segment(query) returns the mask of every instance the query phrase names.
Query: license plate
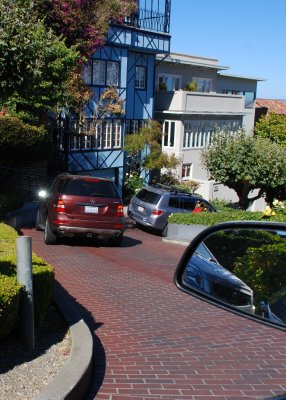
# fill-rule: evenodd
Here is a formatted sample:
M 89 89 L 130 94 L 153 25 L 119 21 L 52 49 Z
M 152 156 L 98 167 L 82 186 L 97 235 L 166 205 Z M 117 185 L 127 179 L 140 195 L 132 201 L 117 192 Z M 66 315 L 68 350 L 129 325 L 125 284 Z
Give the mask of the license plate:
M 138 207 L 138 211 L 140 212 L 144 212 L 145 210 L 143 207 L 139 206 Z
M 96 214 L 98 214 L 98 207 L 90 206 L 85 206 L 85 213 Z

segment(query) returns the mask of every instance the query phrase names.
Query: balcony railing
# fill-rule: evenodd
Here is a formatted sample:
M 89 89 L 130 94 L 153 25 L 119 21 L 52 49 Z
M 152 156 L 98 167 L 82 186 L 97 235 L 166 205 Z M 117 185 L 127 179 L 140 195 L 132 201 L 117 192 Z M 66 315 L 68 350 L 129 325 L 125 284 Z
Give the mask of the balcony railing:
M 140 29 L 166 33 L 170 33 L 170 16 L 171 0 L 155 0 L 157 1 L 149 0 L 141 0 L 138 7 L 138 11 L 125 18 L 123 24 L 131 27 L 135 27 Z

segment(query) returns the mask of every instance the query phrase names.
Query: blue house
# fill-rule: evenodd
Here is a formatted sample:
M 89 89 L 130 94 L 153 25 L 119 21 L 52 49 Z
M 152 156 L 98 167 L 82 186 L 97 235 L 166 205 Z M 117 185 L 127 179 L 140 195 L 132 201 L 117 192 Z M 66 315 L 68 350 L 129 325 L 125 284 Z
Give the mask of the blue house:
M 171 0 L 137 0 L 137 12 L 131 15 L 119 24 L 111 23 L 105 46 L 98 49 L 84 69 L 83 75 L 85 83 L 92 89 L 93 95 L 85 109 L 85 123 L 80 125 L 77 121 L 71 121 L 65 136 L 60 141 L 61 148 L 65 153 L 67 171 L 71 173 L 95 175 L 109 177 L 114 180 L 120 191 L 122 191 L 123 179 L 128 167 L 126 155 L 123 149 L 125 135 L 135 133 L 148 120 L 153 119 L 154 79 L 156 55 L 170 53 L 170 36 L 169 32 Z M 113 114 L 96 117 L 98 109 L 98 102 L 102 93 L 109 87 L 115 89 L 123 103 L 124 114 Z

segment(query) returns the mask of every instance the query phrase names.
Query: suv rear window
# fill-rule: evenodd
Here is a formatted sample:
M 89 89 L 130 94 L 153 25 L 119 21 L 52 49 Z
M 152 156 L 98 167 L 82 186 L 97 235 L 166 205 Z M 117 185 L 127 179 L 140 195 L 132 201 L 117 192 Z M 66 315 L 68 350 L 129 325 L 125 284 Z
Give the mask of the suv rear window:
M 81 196 L 105 197 L 114 198 L 118 198 L 119 195 L 113 183 L 108 181 L 95 180 L 91 179 L 83 179 L 81 180 L 77 179 L 73 180 L 67 179 L 63 188 L 61 192 L 63 194 Z
M 153 192 L 151 192 L 143 188 L 138 192 L 136 196 L 139 200 L 155 205 L 158 203 L 161 197 L 161 195 Z

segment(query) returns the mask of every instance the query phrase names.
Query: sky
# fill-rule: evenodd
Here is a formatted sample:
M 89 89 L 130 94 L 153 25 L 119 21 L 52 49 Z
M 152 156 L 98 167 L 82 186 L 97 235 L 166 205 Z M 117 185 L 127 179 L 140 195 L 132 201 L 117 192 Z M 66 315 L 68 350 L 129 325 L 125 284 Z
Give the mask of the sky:
M 270 99 L 286 99 L 286 0 L 172 0 L 171 9 L 171 52 L 182 53 L 218 59 L 218 65 L 230 67 L 223 73 L 265 79 L 263 82 L 258 82 L 257 89 L 257 98 Z

